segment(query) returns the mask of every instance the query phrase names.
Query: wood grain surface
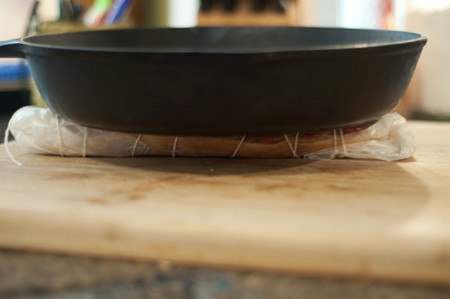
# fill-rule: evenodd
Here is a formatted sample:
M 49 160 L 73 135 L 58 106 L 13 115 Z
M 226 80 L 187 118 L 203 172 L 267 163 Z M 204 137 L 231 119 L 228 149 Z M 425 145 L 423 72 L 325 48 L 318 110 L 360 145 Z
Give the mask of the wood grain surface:
M 20 150 L 11 144 L 12 151 L 24 165 L 20 167 L 13 164 L 0 147 L 0 246 L 7 248 L 26 248 L 62 252 L 150 259 L 160 259 L 192 264 L 280 270 L 319 275 L 365 277 L 379 279 L 450 284 L 450 124 L 416 122 L 410 124 L 417 138 L 418 149 L 413 159 L 396 163 L 376 161 L 346 160 L 321 161 L 281 160 L 156 158 L 105 159 L 38 156 L 20 154 Z

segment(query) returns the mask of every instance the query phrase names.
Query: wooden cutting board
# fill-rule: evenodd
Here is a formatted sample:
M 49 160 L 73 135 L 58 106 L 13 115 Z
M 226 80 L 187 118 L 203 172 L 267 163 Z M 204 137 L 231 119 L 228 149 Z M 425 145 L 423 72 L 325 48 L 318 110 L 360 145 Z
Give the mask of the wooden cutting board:
M 0 147 L 0 247 L 27 248 L 73 253 L 169 260 L 190 264 L 285 270 L 308 274 L 364 277 L 450 284 L 450 124 L 426 123 L 411 123 L 419 148 L 414 159 L 396 163 L 375 161 L 342 160 L 311 162 L 295 160 L 257 160 L 156 158 L 102 159 L 17 155 L 24 165 L 20 167 L 13 164 Z

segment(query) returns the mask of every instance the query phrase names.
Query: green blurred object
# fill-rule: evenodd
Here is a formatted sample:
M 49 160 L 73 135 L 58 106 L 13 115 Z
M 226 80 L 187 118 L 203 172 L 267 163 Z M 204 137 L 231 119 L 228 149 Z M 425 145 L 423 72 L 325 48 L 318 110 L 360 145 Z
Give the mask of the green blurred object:
M 98 26 L 102 24 L 102 22 L 103 18 L 108 10 L 111 6 L 112 4 L 112 0 L 95 0 L 94 4 L 88 10 L 83 18 L 83 21 L 85 25 L 90 26 Z

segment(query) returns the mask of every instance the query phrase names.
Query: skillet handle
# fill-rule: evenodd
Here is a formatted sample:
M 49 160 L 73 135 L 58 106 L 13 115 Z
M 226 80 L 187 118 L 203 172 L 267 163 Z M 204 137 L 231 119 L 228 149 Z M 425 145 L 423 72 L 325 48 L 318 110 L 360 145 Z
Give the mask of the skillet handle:
M 22 45 L 19 39 L 14 39 L 12 40 L 11 40 L 0 42 L 0 59 L 1 57 L 16 58 L 25 58 L 25 56 L 22 50 Z

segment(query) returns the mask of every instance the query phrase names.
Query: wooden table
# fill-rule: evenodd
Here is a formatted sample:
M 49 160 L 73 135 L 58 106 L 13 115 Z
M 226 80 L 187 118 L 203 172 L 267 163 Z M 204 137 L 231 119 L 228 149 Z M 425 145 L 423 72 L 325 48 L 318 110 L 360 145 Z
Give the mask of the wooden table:
M 377 278 L 384 280 L 450 284 L 450 124 L 416 122 L 410 124 L 417 138 L 418 150 L 411 160 L 394 163 L 375 161 L 342 160 L 324 161 L 155 158 L 101 159 L 16 155 L 25 165 L 15 166 L 0 147 L 0 246 L 7 248 L 30 248 L 49 251 L 155 260 L 161 259 L 183 264 L 208 265 L 283 271 L 316 275 Z

